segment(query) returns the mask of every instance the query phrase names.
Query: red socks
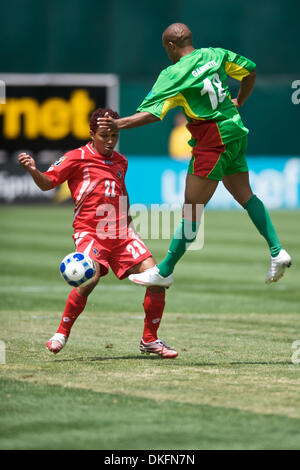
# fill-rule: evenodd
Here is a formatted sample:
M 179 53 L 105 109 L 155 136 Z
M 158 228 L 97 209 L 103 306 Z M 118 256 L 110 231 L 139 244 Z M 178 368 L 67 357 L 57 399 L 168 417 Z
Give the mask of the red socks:
M 165 304 L 165 290 L 161 293 L 154 293 L 147 289 L 146 292 L 143 305 L 144 306 L 145 316 L 144 324 L 143 339 L 144 342 L 149 342 L 157 340 L 157 331 L 160 324 Z
M 153 293 L 147 288 L 143 304 L 145 313 L 143 337 L 143 342 L 149 342 L 157 340 L 157 333 L 162 317 L 165 304 L 165 291 L 158 293 Z M 68 338 L 72 327 L 75 321 L 85 308 L 87 302 L 87 298 L 78 294 L 75 288 L 70 293 L 65 308 L 57 333 L 60 333 L 64 335 Z
M 82 296 L 78 294 L 75 288 L 70 292 L 66 305 L 57 333 L 60 333 L 68 337 L 70 333 L 72 327 L 77 317 L 81 314 L 85 307 L 87 302 L 87 297 Z

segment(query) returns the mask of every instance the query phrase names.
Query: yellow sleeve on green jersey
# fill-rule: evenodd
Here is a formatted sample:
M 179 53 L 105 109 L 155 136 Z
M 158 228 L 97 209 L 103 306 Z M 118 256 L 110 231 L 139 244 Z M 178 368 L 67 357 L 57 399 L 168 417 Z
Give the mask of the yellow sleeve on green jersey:
M 226 74 L 231 77 L 240 81 L 247 76 L 255 69 L 256 65 L 254 62 L 249 59 L 245 58 L 245 57 L 231 51 L 222 49 L 226 53 L 225 70 Z

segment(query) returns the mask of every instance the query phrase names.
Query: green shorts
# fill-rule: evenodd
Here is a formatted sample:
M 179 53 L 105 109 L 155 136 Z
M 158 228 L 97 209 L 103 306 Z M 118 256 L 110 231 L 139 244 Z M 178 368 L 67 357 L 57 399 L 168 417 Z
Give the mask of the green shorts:
M 189 165 L 188 173 L 219 181 L 223 180 L 223 176 L 242 172 L 248 172 L 248 167 L 246 159 L 246 152 L 248 139 L 246 135 L 239 139 L 213 147 L 203 147 L 199 142 L 193 147 L 192 158 Z

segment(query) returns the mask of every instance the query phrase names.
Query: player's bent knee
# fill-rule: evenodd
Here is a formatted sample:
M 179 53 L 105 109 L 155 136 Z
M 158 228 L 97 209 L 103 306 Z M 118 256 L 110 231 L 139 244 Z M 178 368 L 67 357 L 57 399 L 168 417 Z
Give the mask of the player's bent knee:
M 243 207 L 245 207 L 245 206 L 250 199 L 253 195 L 253 193 L 251 192 L 247 192 L 246 194 L 240 195 L 240 194 L 235 197 L 234 197 L 237 202 Z
M 153 257 L 151 256 L 129 269 L 127 272 L 128 276 L 130 274 L 138 274 L 144 272 L 144 271 L 153 267 L 157 264 L 156 263 Z
M 82 296 L 87 297 L 94 289 L 98 283 L 100 278 L 101 277 L 96 278 L 96 275 L 87 285 L 79 287 L 76 288 L 77 292 Z
M 76 288 L 77 292 L 81 295 L 86 297 L 91 293 L 98 283 L 100 279 L 101 273 L 100 264 L 94 260 L 96 268 L 96 272 L 95 276 L 91 279 L 89 283 L 84 286 L 80 286 Z

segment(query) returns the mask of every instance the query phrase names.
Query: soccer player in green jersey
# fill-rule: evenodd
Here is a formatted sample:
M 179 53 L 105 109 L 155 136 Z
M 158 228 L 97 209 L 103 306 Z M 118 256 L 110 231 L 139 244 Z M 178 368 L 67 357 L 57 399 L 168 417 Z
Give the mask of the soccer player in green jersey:
M 291 256 L 282 248 L 268 212 L 262 201 L 251 191 L 246 155 L 248 129 L 243 124 L 238 108 L 243 105 L 253 89 L 256 75 L 254 62 L 236 53 L 220 48 L 207 48 L 195 49 L 192 42 L 192 34 L 188 27 L 180 22 L 169 26 L 163 33 L 162 41 L 169 58 L 173 64 L 162 71 L 150 92 L 139 107 L 136 114 L 116 120 L 109 117 L 99 119 L 98 125 L 118 130 L 133 128 L 162 120 L 169 110 L 178 106 L 182 109 L 188 121 L 187 126 L 191 134 L 192 157 L 189 166 L 186 181 L 185 197 L 182 220 L 176 230 L 165 258 L 160 264 L 140 274 L 130 276 L 129 280 L 144 286 L 158 285 L 167 287 L 172 284 L 174 267 L 185 252 L 188 246 L 196 237 L 200 222 L 196 207 L 208 204 L 220 180 L 236 200 L 248 213 L 252 221 L 268 244 L 271 255 L 271 262 L 265 283 L 275 282 L 283 276 L 286 267 L 291 265 Z M 227 75 L 240 81 L 240 88 L 236 99 L 232 99 L 226 82 Z

